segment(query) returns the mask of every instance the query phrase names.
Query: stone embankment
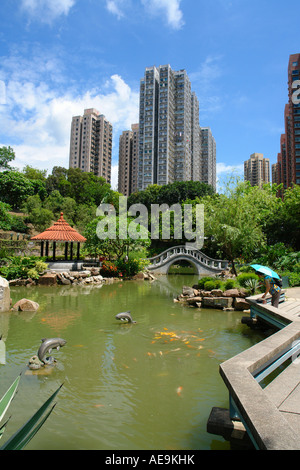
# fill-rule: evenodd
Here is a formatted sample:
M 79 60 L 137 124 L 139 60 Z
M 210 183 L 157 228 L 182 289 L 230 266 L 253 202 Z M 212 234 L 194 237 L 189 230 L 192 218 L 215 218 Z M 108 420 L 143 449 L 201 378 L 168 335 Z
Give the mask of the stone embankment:
M 9 281 L 9 286 L 26 286 L 28 287 L 36 285 L 44 286 L 67 285 L 97 285 L 122 280 L 122 278 L 111 278 L 103 277 L 100 273 L 100 268 L 90 268 L 82 271 L 72 271 L 56 272 L 54 271 L 48 272 L 41 276 L 38 280 L 26 279 L 18 279 Z M 156 278 L 149 273 L 140 273 L 130 279 L 135 280 L 153 280 Z
M 184 286 L 181 293 L 173 302 L 180 302 L 189 306 L 199 308 L 208 308 L 219 309 L 227 311 L 231 311 L 235 310 L 240 311 L 250 310 L 250 306 L 245 299 L 248 295 L 246 290 L 241 288 L 239 289 L 231 289 L 224 292 L 220 289 L 216 289 L 211 291 L 199 290 L 197 286 L 191 287 Z

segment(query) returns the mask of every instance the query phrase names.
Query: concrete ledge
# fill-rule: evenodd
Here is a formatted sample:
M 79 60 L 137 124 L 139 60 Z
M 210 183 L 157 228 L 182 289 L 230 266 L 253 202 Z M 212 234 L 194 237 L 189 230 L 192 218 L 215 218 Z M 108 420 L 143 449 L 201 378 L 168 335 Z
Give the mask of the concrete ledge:
M 299 322 L 295 322 L 258 344 L 220 365 L 220 373 L 239 411 L 242 421 L 246 428 L 252 435 L 259 449 L 268 450 L 300 450 L 300 441 L 294 430 L 289 423 L 254 378 L 254 375 L 269 361 L 273 358 L 279 355 L 295 341 L 300 339 L 300 327 Z

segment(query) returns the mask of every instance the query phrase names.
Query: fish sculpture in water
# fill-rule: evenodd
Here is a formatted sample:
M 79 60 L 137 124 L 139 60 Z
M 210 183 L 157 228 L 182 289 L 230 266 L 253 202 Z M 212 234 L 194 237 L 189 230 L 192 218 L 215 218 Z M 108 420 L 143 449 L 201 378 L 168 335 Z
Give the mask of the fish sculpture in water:
M 37 354 L 40 361 L 45 363 L 44 357 L 47 353 L 51 353 L 52 349 L 56 349 L 58 350 L 65 345 L 67 341 L 61 338 L 45 338 L 41 340 L 42 342 Z
M 130 316 L 130 311 L 126 311 L 128 312 L 124 312 L 117 314 L 115 318 L 118 320 L 125 321 L 129 323 L 136 323 L 136 321 L 133 321 L 131 315 Z

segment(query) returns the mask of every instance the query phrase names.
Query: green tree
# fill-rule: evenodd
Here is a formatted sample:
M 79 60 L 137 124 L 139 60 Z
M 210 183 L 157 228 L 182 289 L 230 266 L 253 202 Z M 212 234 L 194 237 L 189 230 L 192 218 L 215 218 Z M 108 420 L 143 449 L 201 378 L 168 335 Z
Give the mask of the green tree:
M 9 163 L 15 159 L 15 153 L 13 149 L 9 146 L 8 147 L 2 146 L 4 147 L 0 147 L 0 171 L 5 170 L 11 170 L 13 169 L 10 165 Z
M 50 210 L 53 214 L 54 218 L 57 219 L 60 215 L 64 201 L 64 198 L 58 190 L 53 190 L 49 196 L 47 197 L 43 203 L 43 207 L 46 209 Z
M 25 176 L 18 172 L 12 171 L 5 171 L 0 174 L 0 200 L 4 202 L 8 203 L 15 209 L 19 209 L 28 197 L 34 194 L 35 191 L 34 186 L 31 181 L 26 178 Z
M 95 257 L 101 255 L 102 255 L 111 259 L 115 257 L 120 258 L 129 250 L 133 250 L 139 247 L 149 247 L 151 243 L 150 237 L 143 239 L 134 239 L 130 237 L 128 229 L 130 224 L 134 221 L 129 216 L 127 219 L 127 227 L 124 228 L 120 221 L 118 215 L 115 218 L 115 233 L 107 231 L 108 235 L 106 239 L 101 239 L 98 237 L 97 230 L 98 223 L 102 221 L 104 217 L 99 217 L 91 221 L 86 228 L 84 234 L 87 240 L 85 244 L 85 248 L 89 254 Z M 116 234 L 115 238 L 112 237 Z
M 277 210 L 273 212 L 267 221 L 265 229 L 269 244 L 275 244 L 279 242 L 283 243 L 296 251 L 300 251 L 300 239 L 299 235 L 300 231 L 300 185 L 295 185 L 284 192 L 283 200 L 279 199 L 280 203 Z
M 31 167 L 33 166 L 27 165 L 23 168 L 22 172 L 26 178 L 27 178 L 31 180 L 39 180 L 45 182 L 46 180 L 47 170 L 42 170 Z
M 2 202 L 0 202 L 0 229 L 5 230 L 10 230 L 11 228 L 12 218 L 10 214 L 9 215 L 10 205 Z
M 205 235 L 208 239 L 207 243 L 210 247 L 215 249 L 215 253 L 219 256 L 225 257 L 232 263 L 233 271 L 236 275 L 235 262 L 236 258 L 242 257 L 246 260 L 251 260 L 255 252 L 265 246 L 266 242 L 266 237 L 263 231 L 263 219 L 271 215 L 272 207 L 265 202 L 266 194 L 263 189 L 259 191 L 257 188 L 252 188 L 247 184 L 241 183 L 234 187 L 228 187 L 226 194 L 217 195 L 213 197 L 207 197 L 203 199 L 205 210 Z M 272 196 L 271 200 L 276 204 Z M 267 191 L 268 199 L 270 194 Z
M 152 204 L 165 204 L 172 205 L 177 203 L 181 203 L 186 200 L 193 200 L 197 198 L 201 198 L 205 196 L 214 194 L 213 188 L 209 185 L 196 181 L 187 181 L 185 182 L 176 182 L 161 186 L 155 185 L 149 185 L 145 190 L 131 194 L 128 199 L 128 205 L 130 205 L 139 203 L 145 205 L 150 210 Z

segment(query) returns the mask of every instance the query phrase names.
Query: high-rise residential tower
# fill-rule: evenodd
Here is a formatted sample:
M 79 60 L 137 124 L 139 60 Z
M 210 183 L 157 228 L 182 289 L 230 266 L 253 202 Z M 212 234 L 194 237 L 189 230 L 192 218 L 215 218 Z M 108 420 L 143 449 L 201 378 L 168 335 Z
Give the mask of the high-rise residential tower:
M 177 181 L 202 181 L 201 144 L 201 135 L 199 121 L 199 103 L 196 95 L 191 89 L 191 83 L 185 70 L 173 71 L 169 65 L 146 68 L 144 76 L 140 83 L 139 134 L 138 190 L 144 190 L 148 185 L 153 184 L 163 185 Z
M 288 67 L 288 92 L 289 100 L 285 107 L 284 113 L 285 129 L 285 133 L 281 135 L 280 144 L 280 151 L 277 158 L 277 171 L 274 175 L 273 183 L 282 183 L 284 189 L 286 189 L 294 184 L 300 185 L 300 89 L 300 53 L 290 55 Z
M 91 172 L 100 177 L 104 177 L 109 184 L 111 181 L 111 169 L 112 147 L 112 126 L 108 120 L 95 109 L 91 108 L 84 110 L 84 116 L 76 116 L 72 118 L 70 146 L 69 165 L 70 168 L 79 168 L 85 172 Z
M 139 125 L 134 123 L 131 127 L 131 130 L 124 131 L 121 135 L 119 139 L 119 156 L 118 179 L 118 191 L 124 195 L 127 196 L 136 191 L 137 191 L 137 180 L 138 158 L 138 141 Z
M 250 182 L 251 186 L 257 186 L 262 187 L 263 184 L 270 182 L 270 162 L 268 158 L 264 158 L 263 154 L 255 153 L 250 156 L 250 159 L 244 162 L 244 180 Z
M 216 142 L 209 127 L 201 128 L 201 157 L 200 166 L 201 170 L 200 177 L 200 181 L 210 185 L 216 190 Z

